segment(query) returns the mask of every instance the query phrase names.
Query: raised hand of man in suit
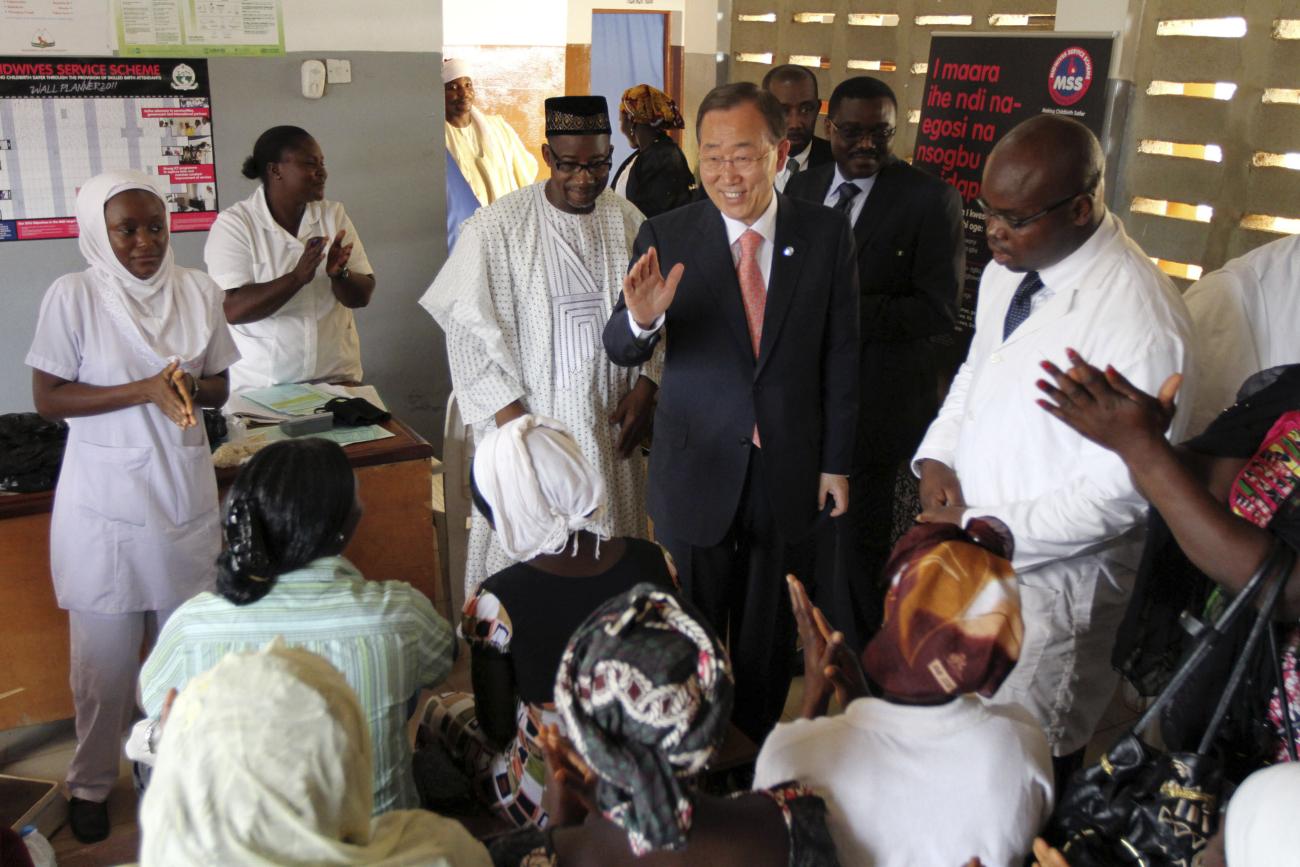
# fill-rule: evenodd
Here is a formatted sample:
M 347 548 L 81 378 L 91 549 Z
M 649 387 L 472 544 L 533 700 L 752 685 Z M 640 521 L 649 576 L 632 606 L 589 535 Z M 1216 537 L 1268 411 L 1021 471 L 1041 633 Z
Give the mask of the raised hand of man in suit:
M 671 304 L 685 270 L 684 264 L 678 262 L 665 278 L 661 271 L 656 248 L 652 247 L 634 263 L 625 277 L 623 291 L 625 304 L 634 321 L 644 331 L 652 330 Z

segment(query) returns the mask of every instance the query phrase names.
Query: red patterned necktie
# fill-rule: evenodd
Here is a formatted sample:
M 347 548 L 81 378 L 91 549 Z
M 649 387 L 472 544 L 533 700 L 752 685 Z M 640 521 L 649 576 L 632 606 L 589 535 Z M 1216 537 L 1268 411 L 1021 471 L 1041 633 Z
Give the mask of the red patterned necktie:
M 766 300 L 766 288 L 757 256 L 764 239 L 760 234 L 748 228 L 738 239 L 741 253 L 737 266 L 737 275 L 741 291 L 754 357 L 758 359 Z M 755 424 L 752 439 L 755 446 L 761 446 L 757 424 Z

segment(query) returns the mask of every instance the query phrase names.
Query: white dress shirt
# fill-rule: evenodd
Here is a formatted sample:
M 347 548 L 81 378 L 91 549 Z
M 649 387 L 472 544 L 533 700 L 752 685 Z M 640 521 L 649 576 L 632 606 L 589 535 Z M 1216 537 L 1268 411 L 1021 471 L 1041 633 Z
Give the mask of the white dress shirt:
M 854 179 L 845 178 L 837 165 L 835 169 L 832 181 L 827 195 L 824 201 L 825 206 L 835 208 L 840 200 L 839 190 L 843 183 L 847 182 L 857 186 L 860 191 L 852 201 L 848 215 L 851 226 L 855 226 L 873 187 L 876 179 L 876 174 L 866 178 Z
M 751 225 L 721 214 L 727 234 L 733 265 L 738 266 L 741 254 L 740 236 L 746 231 L 751 229 L 759 234 L 763 239 L 756 256 L 762 277 L 765 292 L 769 284 L 774 250 L 777 209 L 777 196 L 773 195 L 766 209 Z M 645 340 L 657 332 L 662 327 L 667 313 L 661 314 L 650 329 L 641 329 L 628 309 L 628 319 L 634 336 L 639 340 Z
M 358 339 L 352 311 L 339 303 L 333 293 L 323 257 L 314 277 L 271 316 L 255 322 L 229 326 L 243 359 L 230 369 L 231 390 L 263 387 L 276 384 L 311 381 L 361 381 L 363 375 Z M 311 202 L 306 206 L 296 238 L 273 220 L 260 185 L 250 196 L 221 212 L 211 230 L 203 253 L 209 275 L 226 292 L 249 284 L 273 281 L 294 269 L 310 237 L 324 236 L 328 246 L 340 230 L 344 231 L 344 244 L 353 244 L 347 268 L 355 274 L 373 274 L 362 243 L 341 204 L 329 201 Z
M 779 724 L 762 745 L 755 769 L 754 788 L 767 788 L 792 779 L 809 786 L 826 801 L 828 826 L 841 864 L 877 867 L 957 867 L 977 855 L 985 867 L 1019 867 L 1053 806 L 1051 755 L 1045 738 L 1033 719 L 1017 708 L 987 708 L 977 697 L 967 695 L 941 706 L 908 706 L 873 698 L 856 699 L 839 715 Z
M 1300 362 L 1300 235 L 1275 240 L 1231 261 L 1193 284 L 1184 295 L 1196 328 L 1202 375 L 1195 396 L 1185 390 L 1182 399 L 1195 398 L 1188 434 L 1197 436 L 1224 409 L 1234 403 L 1238 389 L 1251 374 L 1279 365 Z
M 913 460 L 934 459 L 955 469 L 968 507 L 962 519 L 992 514 L 1012 530 L 1027 638 L 1020 661 L 996 698 L 1025 705 L 1040 718 L 1058 755 L 1084 746 L 1112 694 L 1114 679 L 1109 660 L 1114 633 L 1123 614 L 1139 556 L 1146 503 L 1135 489 L 1124 463 L 1113 453 L 1086 440 L 1037 406 L 1043 359 L 1068 369 L 1067 348 L 1077 349 L 1091 364 L 1113 365 L 1137 387 L 1154 395 L 1169 374 L 1183 371 L 1191 388 L 1192 329 L 1187 309 L 1172 283 L 1125 233 L 1119 220 L 1109 212 L 1091 239 L 1064 260 L 1038 272 L 1051 293 L 1007 340 L 1002 339 L 1004 318 L 1022 276 L 991 261 L 980 280 L 974 339 L 943 406 Z M 1177 438 L 1185 425 L 1186 407 L 1180 405 L 1171 433 Z
M 795 174 L 808 169 L 808 161 L 811 157 L 812 145 L 811 141 L 799 154 L 789 154 L 781 171 L 777 173 L 774 183 L 775 190 L 782 193 L 790 178 Z

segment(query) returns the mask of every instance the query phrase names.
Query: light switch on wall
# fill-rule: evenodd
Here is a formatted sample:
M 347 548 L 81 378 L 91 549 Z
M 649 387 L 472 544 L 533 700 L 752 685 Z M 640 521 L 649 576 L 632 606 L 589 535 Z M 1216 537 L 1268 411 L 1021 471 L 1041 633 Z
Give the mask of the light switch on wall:
M 350 83 L 352 80 L 350 60 L 331 59 L 327 59 L 326 63 L 327 69 L 327 80 L 329 84 L 339 84 Z

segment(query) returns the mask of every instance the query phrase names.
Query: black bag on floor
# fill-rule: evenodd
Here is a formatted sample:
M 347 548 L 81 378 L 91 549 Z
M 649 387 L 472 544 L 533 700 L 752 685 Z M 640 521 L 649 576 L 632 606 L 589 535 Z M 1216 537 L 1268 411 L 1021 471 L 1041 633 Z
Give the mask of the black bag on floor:
M 1071 778 L 1049 822 L 1046 837 L 1063 852 L 1072 867 L 1110 867 L 1130 864 L 1145 867 L 1190 867 L 1218 828 L 1223 781 L 1221 764 L 1209 751 L 1231 700 L 1245 677 L 1252 653 L 1270 627 L 1271 615 L 1295 564 L 1295 552 L 1287 545 L 1276 543 L 1264 563 L 1214 624 L 1205 626 L 1194 646 L 1165 689 L 1132 728 L 1103 755 L 1098 765 L 1082 769 Z M 1234 667 L 1196 752 L 1159 752 L 1142 741 L 1140 736 L 1198 670 L 1221 636 L 1233 626 L 1262 591 L 1264 599 L 1247 639 L 1245 652 Z M 1271 587 L 1263 589 L 1273 575 L 1280 577 Z M 1287 732 L 1294 761 L 1294 736 Z
M 53 489 L 57 481 L 68 434 L 67 423 L 47 421 L 35 413 L 0 414 L 0 491 L 28 493 Z

